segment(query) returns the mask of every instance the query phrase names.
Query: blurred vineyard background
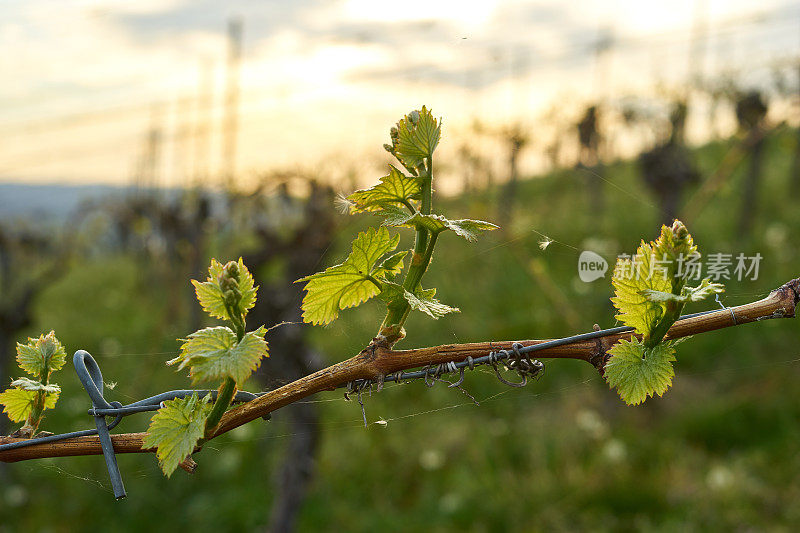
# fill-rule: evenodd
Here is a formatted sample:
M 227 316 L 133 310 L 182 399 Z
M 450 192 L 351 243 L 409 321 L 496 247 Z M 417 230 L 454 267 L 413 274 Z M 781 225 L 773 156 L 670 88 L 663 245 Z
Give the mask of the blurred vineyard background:
M 437 206 L 450 216 L 491 220 L 502 226 L 472 246 L 444 237 L 429 275 L 443 301 L 462 310 L 435 322 L 412 316 L 400 348 L 486 340 L 552 338 L 614 325 L 609 276 L 588 284 L 578 279 L 578 254 L 589 249 L 612 261 L 676 216 L 684 220 L 704 253 L 762 254 L 758 279 L 727 280 L 726 305 L 752 302 L 800 273 L 800 195 L 800 6 L 769 2 L 758 10 L 700 0 L 644 10 L 625 5 L 561 13 L 556 4 L 499 3 L 474 13 L 457 5 L 406 6 L 395 12 L 358 2 L 261 8 L 239 1 L 224 11 L 204 3 L 127 8 L 116 3 L 73 5 L 48 15 L 46 5 L 0 6 L 0 42 L 19 55 L 6 60 L 8 82 L 0 97 L 0 384 L 15 376 L 14 343 L 54 328 L 69 354 L 82 347 L 95 356 L 109 385 L 106 397 L 123 403 L 187 385 L 188 380 L 163 364 L 176 353 L 179 338 L 205 324 L 188 279 L 204 277 L 209 258 L 244 258 L 261 288 L 250 324 L 291 322 L 268 333 L 271 354 L 247 389 L 267 390 L 357 353 L 369 342 L 383 316 L 377 302 L 346 312 L 327 329 L 298 324 L 301 291 L 292 281 L 342 260 L 350 239 L 368 221 L 342 214 L 337 196 L 368 184 L 385 171 L 388 128 L 403 114 L 425 103 L 444 118 Z M 318 395 L 212 441 L 196 456 L 198 471 L 164 480 L 152 455 L 125 455 L 118 458 L 129 497 L 115 504 L 100 456 L 0 464 L 0 532 L 121 530 L 266 531 L 621 531 L 793 531 L 799 528 L 800 347 L 797 323 L 776 320 L 698 336 L 682 347 L 671 392 L 640 407 L 626 407 L 588 364 L 552 361 L 542 379 L 522 389 L 508 389 L 485 370 L 468 373 L 464 386 L 480 405 L 456 389 L 419 383 L 394 385 L 364 397 L 369 427 L 364 429 L 359 405 L 338 391 Z M 92 426 L 88 399 L 69 366 L 55 378 L 64 390 L 57 411 L 48 412 L 44 428 L 58 433 Z M 73 65 L 77 77 L 60 90 L 58 55 L 83 54 L 90 46 L 98 58 Z M 127 29 L 124 44 L 97 51 L 115 27 Z M 105 31 L 75 37 L 52 31 L 58 24 Z M 530 36 L 525 17 L 539 17 L 552 34 Z M 145 430 L 147 415 L 126 418 L 119 431 Z M 128 73 L 110 65 L 127 59 L 118 49 L 138 52 Z M 37 63 L 36 35 L 54 48 Z M 106 86 L 89 83 L 106 70 L 115 74 Z M 365 50 L 382 60 L 376 66 L 358 55 Z M 305 47 L 295 71 L 286 65 Z M 153 37 L 161 49 L 131 38 Z M 1 414 L 0 435 L 13 428 Z

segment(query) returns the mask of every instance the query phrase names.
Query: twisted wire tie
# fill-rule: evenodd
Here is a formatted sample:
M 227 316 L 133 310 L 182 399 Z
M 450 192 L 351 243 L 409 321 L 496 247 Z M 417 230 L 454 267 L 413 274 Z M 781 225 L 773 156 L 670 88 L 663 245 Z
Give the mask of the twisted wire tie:
M 719 294 L 717 294 L 719 293 L 715 294 L 715 300 L 720 306 L 723 310 L 727 308 L 730 312 L 731 317 L 734 325 L 737 325 L 737 322 L 735 314 L 732 308 L 728 307 L 727 307 L 721 302 Z
M 108 402 L 103 396 L 103 378 L 98 364 L 90 354 L 83 350 L 77 350 L 73 357 L 73 363 L 77 375 L 92 403 L 91 408 L 87 411 L 90 416 L 94 417 L 96 428 L 34 438 L 0 445 L 0 451 L 15 449 L 72 438 L 98 435 L 115 498 L 120 499 L 125 497 L 126 493 L 117 462 L 113 445 L 109 431 L 115 428 L 121 421 L 123 417 L 140 412 L 155 411 L 163 407 L 165 401 L 188 396 L 195 393 L 203 396 L 210 393 L 214 399 L 218 391 L 212 390 L 176 390 L 166 392 L 125 405 L 117 401 Z M 233 399 L 238 402 L 249 401 L 260 395 L 239 390 Z M 115 418 L 109 423 L 105 422 L 108 415 Z M 264 419 L 270 419 L 267 414 Z

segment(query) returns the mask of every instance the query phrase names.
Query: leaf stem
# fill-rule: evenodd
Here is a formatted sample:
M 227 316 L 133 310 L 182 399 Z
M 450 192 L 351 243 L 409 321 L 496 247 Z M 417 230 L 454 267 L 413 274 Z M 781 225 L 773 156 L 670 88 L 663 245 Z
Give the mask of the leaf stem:
M 433 252 L 439 233 L 432 233 L 428 244 L 422 257 L 421 268 L 410 270 L 403 284 L 403 287 L 410 292 L 414 292 L 418 288 L 422 278 L 428 267 L 432 259 Z
M 32 404 L 31 411 L 28 416 L 25 423 L 21 429 L 21 432 L 31 438 L 35 434 L 42 419 L 42 415 L 45 408 L 46 398 L 46 391 L 38 390 Z M 49 385 L 49 379 L 50 371 L 46 363 L 44 368 L 39 375 L 39 382 L 45 385 Z
M 375 285 L 379 290 L 383 290 L 383 284 L 371 274 L 366 274 L 366 279 Z
M 421 165 L 420 178 L 422 183 L 421 198 L 421 205 L 420 212 L 424 215 L 430 215 L 432 206 L 432 157 L 426 158 L 427 165 L 427 169 Z M 422 255 L 426 249 L 428 241 L 428 230 L 424 228 L 417 228 L 414 255 Z M 415 265 L 412 257 L 411 267 Z M 409 276 L 412 270 L 409 267 Z
M 417 227 L 414 251 L 403 284 L 404 289 L 412 293 L 416 291 L 430 263 L 433 251 L 438 234 L 431 234 L 426 228 Z M 393 302 L 388 305 L 387 313 L 381 325 L 379 334 L 385 337 L 390 346 L 403 337 L 402 327 L 410 311 L 410 307 L 406 299 L 402 298 L 397 302 Z M 421 201 L 421 213 L 429 216 L 432 206 L 432 157 L 427 157 L 423 168 L 421 164 L 420 178 L 422 182 Z
M 245 320 L 243 316 L 239 313 L 231 306 L 225 301 L 225 306 L 227 311 L 230 318 L 230 321 L 236 333 L 237 337 L 237 342 L 240 342 L 243 338 L 245 334 Z
M 228 376 L 219 388 L 217 397 L 206 421 L 204 435 L 206 439 L 211 438 L 218 426 L 222 416 L 229 406 L 236 392 L 236 381 Z
M 666 334 L 682 313 L 685 303 L 670 300 L 666 302 L 666 309 L 664 314 L 644 341 L 645 348 L 652 349 L 661 342 Z M 672 293 L 679 296 L 682 292 L 686 281 L 685 277 L 677 277 L 671 275 L 672 283 Z
M 237 389 L 237 384 L 233 378 L 227 377 L 218 390 L 218 394 L 211 411 L 206 421 L 204 433 L 204 438 L 210 438 L 216 429 L 222 416 L 229 407 Z M 245 319 L 243 315 L 236 310 L 235 306 L 229 305 L 226 300 L 225 304 L 231 323 L 236 331 L 237 343 L 241 342 L 245 334 Z
M 407 200 L 403 199 L 402 202 L 409 210 L 412 215 L 417 213 L 417 211 L 415 207 Z

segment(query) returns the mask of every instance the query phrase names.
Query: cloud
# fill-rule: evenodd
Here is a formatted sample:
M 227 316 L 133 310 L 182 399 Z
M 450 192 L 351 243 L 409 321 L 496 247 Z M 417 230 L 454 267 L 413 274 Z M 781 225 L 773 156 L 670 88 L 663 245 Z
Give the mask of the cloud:
M 256 43 L 269 38 L 282 29 L 289 28 L 311 34 L 314 23 L 313 13 L 330 10 L 332 3 L 319 0 L 293 0 L 289 1 L 275 0 L 259 2 L 236 0 L 221 2 L 214 0 L 198 0 L 174 5 L 170 8 L 155 12 L 133 13 L 128 12 L 113 14 L 113 20 L 118 26 L 139 42 L 166 41 L 188 32 L 203 32 L 219 34 L 224 30 L 226 19 L 242 19 L 245 24 L 244 36 L 247 43 Z
M 589 0 L 507 0 L 469 3 L 462 0 L 336 0 L 213 1 L 209 0 L 86 0 L 58 2 L 30 0 L 0 4 L 0 49 L 11 51 L 0 58 L 0 69 L 6 74 L 0 87 L 0 120 L 10 132 L 0 150 L 0 167 L 34 171 L 27 166 L 47 164 L 50 177 L 94 175 L 100 181 L 127 174 L 141 151 L 143 133 L 156 121 L 167 131 L 176 127 L 176 101 L 196 99 L 200 82 L 208 75 L 213 85 L 213 128 L 219 128 L 224 87 L 227 21 L 236 16 L 244 21 L 244 51 L 241 80 L 241 167 L 295 157 L 307 158 L 307 138 L 324 138 L 331 153 L 341 149 L 336 143 L 347 137 L 350 147 L 370 143 L 396 115 L 425 101 L 450 116 L 466 118 L 477 109 L 507 110 L 508 115 L 533 114 L 553 99 L 568 106 L 570 94 L 587 95 L 596 84 L 594 45 L 610 27 L 616 36 L 608 92 L 656 81 L 678 81 L 686 69 L 692 14 L 691 3 L 621 1 L 613 6 Z M 755 7 L 742 0 L 710 5 L 710 28 L 720 34 L 709 42 L 709 64 L 747 65 L 748 72 L 771 57 L 795 53 L 798 7 L 786 0 L 764 0 Z M 723 20 L 753 17 L 757 11 L 768 12 L 767 22 L 720 27 Z

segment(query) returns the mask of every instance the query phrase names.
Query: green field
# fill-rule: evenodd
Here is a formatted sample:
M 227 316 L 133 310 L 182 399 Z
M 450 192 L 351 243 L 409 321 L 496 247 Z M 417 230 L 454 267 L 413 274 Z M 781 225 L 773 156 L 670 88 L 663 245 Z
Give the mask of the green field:
M 730 531 L 796 531 L 800 526 L 800 455 L 796 454 L 800 433 L 800 329 L 794 320 L 774 320 L 701 335 L 680 346 L 674 386 L 666 396 L 627 408 L 591 366 L 575 361 L 551 361 L 542 379 L 520 390 L 503 386 L 484 368 L 468 374 L 463 387 L 481 403 L 477 406 L 459 390 L 420 383 L 390 386 L 364 398 L 369 422 L 387 421 L 364 428 L 358 403 L 345 401 L 341 391 L 317 395 L 322 439 L 316 474 L 298 522 L 303 531 Z M 614 325 L 609 277 L 587 284 L 576 277 L 579 251 L 592 249 L 610 260 L 620 253 L 632 253 L 641 238 L 654 239 L 659 228 L 654 199 L 640 181 L 635 163 L 619 162 L 605 168 L 606 210 L 600 219 L 589 208 L 585 175 L 567 170 L 521 182 L 511 225 L 470 245 L 451 235 L 443 236 L 426 283 L 438 287 L 440 300 L 462 310 L 435 322 L 418 315 L 409 320 L 402 348 L 484 340 L 552 338 Z M 129 498 L 114 502 L 102 457 L 47 459 L 7 465 L 0 475 L 0 532 L 117 530 L 122 531 L 248 531 L 266 525 L 276 487 L 272 479 L 286 451 L 290 429 L 279 410 L 268 423 L 255 422 L 212 441 L 195 457 L 200 466 L 192 477 L 179 470 L 167 481 L 150 454 L 118 457 Z M 39 298 L 34 334 L 54 328 L 69 353 L 82 347 L 95 355 L 107 381 L 118 383 L 105 397 L 125 403 L 165 390 L 189 386 L 185 376 L 163 366 L 188 330 L 183 320 L 173 320 L 163 294 L 189 289 L 165 287 L 164 266 L 123 255 L 107 255 L 63 266 L 70 271 Z M 800 273 L 800 253 L 796 244 L 800 215 L 790 183 L 790 169 L 797 135 L 788 131 L 771 137 L 752 238 L 736 235 L 745 160 L 693 220 L 684 220 L 704 253 L 762 254 L 759 279 L 727 282 L 726 305 L 754 301 Z M 309 328 L 314 343 L 332 363 L 353 355 L 367 344 L 383 318 L 380 304 L 370 303 L 344 313 L 330 328 Z M 43 427 L 58 432 L 92 427 L 86 396 L 69 366 L 54 379 L 64 388 L 58 411 L 50 412 Z M 451 218 L 496 219 L 498 190 L 489 190 L 437 201 Z M 710 175 L 736 141 L 706 145 L 693 152 L 704 177 Z M 346 241 L 366 220 L 342 220 L 341 239 L 329 256 L 332 262 L 344 256 Z M 126 417 L 120 431 L 144 430 L 148 416 Z M 686 310 L 693 313 L 715 304 L 705 303 Z M 543 250 L 539 244 L 546 237 L 554 241 Z

